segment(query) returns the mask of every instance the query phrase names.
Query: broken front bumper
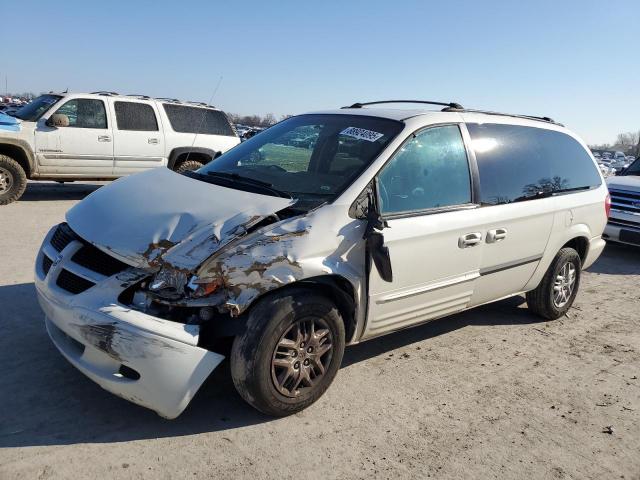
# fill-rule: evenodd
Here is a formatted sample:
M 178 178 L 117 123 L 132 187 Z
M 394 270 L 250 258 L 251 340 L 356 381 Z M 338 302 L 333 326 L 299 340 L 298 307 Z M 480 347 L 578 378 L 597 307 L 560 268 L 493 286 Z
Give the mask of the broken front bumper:
M 35 283 L 38 299 L 46 317 L 46 328 L 53 342 L 69 362 L 105 389 L 121 397 L 148 408 L 169 419 L 175 418 L 184 410 L 203 382 L 225 357 L 197 346 L 199 330 L 198 326 L 181 324 L 154 317 L 119 304 L 117 299 L 127 284 L 127 272 L 106 277 L 74 263 L 71 258 L 83 245 L 77 241 L 72 241 L 59 252 L 51 246 L 52 230 L 47 236 L 36 261 Z M 70 293 L 57 279 L 65 271 L 96 284 L 80 293 Z

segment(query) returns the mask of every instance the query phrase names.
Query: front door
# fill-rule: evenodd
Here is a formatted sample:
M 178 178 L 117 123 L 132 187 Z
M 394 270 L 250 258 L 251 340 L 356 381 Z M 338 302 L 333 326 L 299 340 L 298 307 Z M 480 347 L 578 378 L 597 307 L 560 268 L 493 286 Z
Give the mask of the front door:
M 138 101 L 126 101 L 110 99 L 116 120 L 113 130 L 114 136 L 114 151 L 115 163 L 114 171 L 116 175 L 121 176 L 164 165 L 165 152 L 164 137 L 159 127 L 158 118 L 155 106 L 152 102 Z
M 36 149 L 40 172 L 57 175 L 72 175 L 88 177 L 108 177 L 112 175 L 113 169 L 113 146 L 112 129 L 108 120 L 107 107 L 104 101 L 100 99 L 80 98 L 69 99 L 53 113 L 65 115 L 69 121 L 67 126 L 48 127 L 43 120 L 39 122 L 35 133 Z
M 385 245 L 389 251 L 393 275 L 392 282 L 383 281 L 376 268 L 372 266 L 369 281 L 369 309 L 364 339 L 416 324 L 465 309 L 471 300 L 479 273 L 485 232 L 480 229 L 475 212 L 477 206 L 473 203 L 469 163 L 459 125 L 453 124 L 426 128 L 411 137 L 378 174 L 378 199 L 380 213 L 389 225 L 383 230 Z

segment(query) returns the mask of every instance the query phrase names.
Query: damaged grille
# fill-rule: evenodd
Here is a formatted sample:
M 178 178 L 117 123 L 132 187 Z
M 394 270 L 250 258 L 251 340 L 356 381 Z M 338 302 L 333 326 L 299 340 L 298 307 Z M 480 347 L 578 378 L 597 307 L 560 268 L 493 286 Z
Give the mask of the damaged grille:
M 62 270 L 59 275 L 56 282 L 57 286 L 69 292 L 74 294 L 78 294 L 84 292 L 96 284 L 79 276 L 67 270 Z
M 73 256 L 71 260 L 75 263 L 96 272 L 106 276 L 111 276 L 122 271 L 128 267 L 128 265 L 103 252 L 94 246 L 89 244 L 84 244 Z
M 45 276 L 47 275 L 53 263 L 53 262 L 47 255 L 43 255 L 42 258 L 41 266 Z
M 76 236 L 66 223 L 61 223 L 57 228 L 53 235 L 51 239 L 51 244 L 59 253 L 70 243 L 77 238 Z

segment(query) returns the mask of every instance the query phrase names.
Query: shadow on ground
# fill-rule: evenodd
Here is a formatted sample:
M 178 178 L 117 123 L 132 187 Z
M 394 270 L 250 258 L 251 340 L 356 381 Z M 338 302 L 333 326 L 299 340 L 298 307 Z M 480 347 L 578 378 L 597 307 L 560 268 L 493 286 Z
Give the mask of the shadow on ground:
M 232 429 L 275 420 L 259 413 L 244 403 L 233 387 L 226 361 L 210 377 L 184 413 L 177 420 L 165 420 L 148 410 L 130 403 L 102 390 L 65 361 L 49 340 L 45 331 L 41 312 L 35 297 L 34 284 L 25 284 L 0 286 L 0 362 L 3 366 L 3 374 L 0 378 L 0 447 L 9 447 L 87 443 L 104 443 L 177 436 Z M 541 321 L 523 307 L 523 297 L 514 297 L 499 302 L 382 337 L 348 348 L 342 365 L 346 367 L 399 348 L 472 325 L 525 325 Z M 590 271 L 601 273 L 639 272 L 640 261 L 634 252 L 608 247 L 602 258 Z
M 29 181 L 27 188 L 20 201 L 36 201 L 59 200 L 80 200 L 88 195 L 103 185 L 97 184 L 73 183 L 37 182 L 33 182 Z

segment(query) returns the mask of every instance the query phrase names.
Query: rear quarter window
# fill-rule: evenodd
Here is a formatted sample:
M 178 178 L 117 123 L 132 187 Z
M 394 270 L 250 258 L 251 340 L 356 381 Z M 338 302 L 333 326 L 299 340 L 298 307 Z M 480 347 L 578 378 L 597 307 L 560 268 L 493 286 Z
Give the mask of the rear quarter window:
M 476 155 L 480 179 L 481 203 L 491 205 L 534 199 L 546 194 L 598 187 L 601 183 L 601 178 L 591 158 L 583 146 L 569 135 L 557 131 L 525 126 L 497 124 L 467 124 L 471 139 L 471 146 Z
M 204 108 L 191 107 L 181 105 L 163 104 L 163 107 L 174 131 L 182 133 L 192 133 L 231 136 L 236 136 L 234 131 L 225 114 L 221 111 Z

